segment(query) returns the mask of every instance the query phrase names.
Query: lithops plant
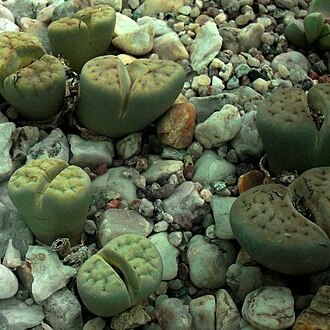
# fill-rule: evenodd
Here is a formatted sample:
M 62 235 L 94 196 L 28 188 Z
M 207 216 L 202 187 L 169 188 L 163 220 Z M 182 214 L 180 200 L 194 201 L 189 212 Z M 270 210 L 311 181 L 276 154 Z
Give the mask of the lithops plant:
M 304 48 L 308 48 L 314 45 L 321 49 L 326 50 L 330 50 L 330 6 L 328 0 L 312 0 L 309 6 L 308 10 L 308 14 L 304 18 L 303 22 L 299 20 L 295 20 L 288 25 L 285 31 L 285 35 L 291 43 L 297 47 Z
M 330 188 L 330 167 L 320 167 L 308 170 L 301 175 L 288 187 L 278 184 L 268 184 L 255 187 L 241 194 L 233 204 L 230 213 L 230 222 L 235 237 L 243 248 L 257 261 L 268 268 L 281 273 L 296 275 L 314 273 L 330 267 L 330 200 L 329 196 Z
M 2 83 L 5 78 L 11 74 L 30 64 L 41 57 L 46 53 L 41 43 L 38 38 L 29 33 L 25 32 L 2 32 L 0 35 L 0 92 L 2 92 Z
M 164 60 L 137 59 L 125 67 L 118 57 L 111 55 L 106 55 L 92 59 L 85 64 L 81 72 L 80 83 L 80 96 L 77 109 L 77 117 L 80 124 L 97 134 L 113 138 L 122 136 L 142 129 L 159 117 L 171 106 L 181 91 L 185 78 L 184 70 L 180 65 L 172 61 Z
M 88 175 L 80 168 L 76 166 L 71 166 L 67 163 L 59 159 L 49 158 L 32 161 L 15 171 L 8 183 L 8 195 L 25 221 L 28 227 L 38 240 L 49 245 L 55 240 L 60 237 L 65 237 L 70 239 L 71 245 L 79 244 L 91 198 L 91 182 Z
M 99 316 L 108 317 L 120 313 L 144 300 L 157 289 L 161 282 L 163 267 L 161 258 L 157 249 L 150 240 L 142 236 L 135 234 L 125 234 L 115 238 L 108 243 L 94 255 L 87 259 L 78 271 L 77 280 L 77 288 L 82 301 L 89 311 Z
M 48 34 L 51 50 L 54 55 L 60 54 L 69 61 L 69 64 L 72 69 L 79 72 L 84 64 L 89 60 L 95 57 L 105 54 L 111 42 L 116 20 L 115 10 L 111 7 L 107 5 L 100 5 L 92 7 L 87 7 L 80 10 L 72 17 L 65 17 L 51 23 L 48 27 Z
M 20 115 L 29 120 L 43 120 L 48 119 L 61 110 L 65 94 L 66 78 L 66 72 L 60 60 L 53 56 L 46 54 L 30 64 L 9 75 L 3 80 L 2 87 L 2 95 L 9 104 L 11 104 Z
M 297 171 L 299 174 L 311 168 L 330 165 L 330 154 L 328 151 L 330 147 L 330 83 L 314 85 L 309 91 L 307 95 L 302 89 L 296 88 L 288 88 L 282 89 L 274 93 L 265 99 L 257 113 L 256 118 L 256 124 L 268 156 L 269 166 L 272 174 L 277 175 L 284 171 Z

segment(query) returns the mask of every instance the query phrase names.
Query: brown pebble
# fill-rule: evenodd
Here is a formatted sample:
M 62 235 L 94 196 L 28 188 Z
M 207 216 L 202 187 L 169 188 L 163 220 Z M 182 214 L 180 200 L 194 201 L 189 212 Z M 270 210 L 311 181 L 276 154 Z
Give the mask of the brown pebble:
M 195 124 L 196 115 L 196 111 L 195 107 L 192 103 L 187 102 L 183 103 L 177 104 L 172 105 L 168 111 L 160 118 L 156 125 L 158 137 L 162 143 L 170 146 L 177 149 L 182 149 L 188 147 L 192 142 Z
M 256 170 L 252 170 L 240 176 L 238 180 L 238 189 L 240 194 L 256 186 L 263 184 L 263 182 L 265 175 L 260 171 Z
M 214 22 L 214 19 L 211 17 L 207 15 L 203 14 L 200 15 L 196 18 L 195 23 L 199 24 L 201 26 L 205 25 L 208 21 Z
M 330 330 L 330 286 L 325 285 L 320 287 L 318 291 L 314 297 L 309 307 L 304 310 L 297 318 L 293 326 L 293 330 Z

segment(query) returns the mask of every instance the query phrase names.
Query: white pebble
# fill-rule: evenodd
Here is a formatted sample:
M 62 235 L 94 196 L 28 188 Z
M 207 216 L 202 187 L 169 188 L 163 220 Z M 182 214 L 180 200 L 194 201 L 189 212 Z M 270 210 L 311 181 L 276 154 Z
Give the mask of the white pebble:
M 264 93 L 268 91 L 270 82 L 265 80 L 261 78 L 258 78 L 252 82 L 252 87 L 253 85 L 254 90 L 260 93 Z
M 18 281 L 15 275 L 10 269 L 5 266 L 0 264 L 0 299 L 6 299 L 11 297 L 15 295 L 18 290 Z
M 206 87 L 210 86 L 211 80 L 209 76 L 205 74 L 200 74 L 202 75 L 196 76 L 194 77 L 192 81 L 192 85 L 191 86 L 194 91 L 198 91 L 199 87 L 205 86 Z

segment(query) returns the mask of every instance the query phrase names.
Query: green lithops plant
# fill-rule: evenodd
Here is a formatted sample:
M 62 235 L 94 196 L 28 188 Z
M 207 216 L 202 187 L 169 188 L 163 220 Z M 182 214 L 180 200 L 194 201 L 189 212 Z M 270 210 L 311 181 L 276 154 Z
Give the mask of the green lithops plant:
M 8 183 L 8 194 L 13 203 L 25 221 L 28 227 L 38 240 L 49 245 L 58 238 L 64 237 L 69 238 L 72 245 L 79 243 L 83 229 L 92 195 L 91 194 L 91 182 L 88 175 L 80 168 L 76 166 L 71 166 L 64 161 L 52 158 L 34 160 L 15 171 Z
M 78 271 L 77 280 L 77 289 L 82 300 L 87 309 L 98 316 L 107 317 L 118 314 L 139 303 L 150 295 L 157 289 L 161 282 L 163 271 L 163 267 L 161 257 L 157 249 L 150 240 L 142 236 L 135 234 L 125 234 L 115 238 L 108 243 L 94 255 L 87 259 Z
M 89 60 L 95 57 L 105 54 L 111 42 L 116 20 L 115 10 L 111 7 L 107 5 L 100 5 L 92 7 L 87 7 L 80 10 L 72 17 L 65 17 L 51 23 L 48 27 L 48 35 L 52 54 L 56 55 L 59 54 L 69 61 L 69 64 L 72 69 L 79 72 L 84 64 Z
M 233 204 L 230 213 L 230 222 L 235 237 L 243 248 L 257 261 L 271 270 L 287 274 L 297 275 L 313 273 L 326 269 L 330 266 L 330 219 L 329 215 L 330 205 L 329 199 L 330 185 L 330 167 L 320 167 L 306 171 L 288 187 L 278 184 L 268 184 L 255 187 L 241 194 Z
M 3 80 L 2 87 L 2 94 L 6 101 L 13 106 L 18 113 L 25 118 L 31 120 L 44 120 L 49 118 L 56 114 L 61 108 L 65 96 L 66 78 L 66 72 L 60 60 L 53 56 L 46 54 L 39 59 L 9 75 Z
M 184 70 L 180 65 L 172 61 L 164 60 L 138 59 L 125 67 L 118 57 L 111 55 L 106 55 L 92 59 L 85 64 L 81 72 L 80 83 L 80 95 L 76 114 L 80 124 L 97 134 L 113 138 L 122 136 L 142 129 L 159 117 L 171 106 L 181 91 L 185 78 Z
M 0 92 L 2 92 L 3 86 L 2 81 L 8 76 L 13 73 L 30 64 L 41 57 L 46 53 L 41 43 L 38 38 L 29 33 L 25 32 L 2 32 L 0 35 Z
M 264 100 L 257 113 L 256 120 L 256 124 L 268 156 L 268 161 L 271 173 L 277 175 L 286 171 L 295 171 L 301 173 L 311 168 L 330 165 L 330 154 L 328 151 L 330 147 L 330 83 L 314 85 L 309 91 L 307 97 L 304 90 L 297 88 L 287 88 L 279 90 L 272 94 Z
M 330 50 L 330 5 L 328 0 L 313 0 L 310 4 L 308 9 L 308 13 L 302 22 L 299 20 L 295 20 L 288 25 L 284 33 L 288 40 L 295 46 L 301 48 L 309 48 L 314 45 L 324 50 Z M 303 42 L 305 39 L 305 43 Z

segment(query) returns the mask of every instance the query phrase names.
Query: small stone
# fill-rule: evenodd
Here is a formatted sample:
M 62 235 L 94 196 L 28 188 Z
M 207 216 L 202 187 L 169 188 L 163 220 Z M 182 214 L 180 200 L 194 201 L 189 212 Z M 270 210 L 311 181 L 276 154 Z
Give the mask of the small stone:
M 9 268 L 14 268 L 19 267 L 22 263 L 21 257 L 20 255 L 20 251 L 13 246 L 12 240 L 11 237 L 8 241 L 8 245 L 6 250 L 5 255 L 3 259 L 3 265 Z
M 188 330 L 192 329 L 192 317 L 185 305 L 184 306 L 180 299 L 176 298 L 168 298 L 163 300 L 156 306 L 155 311 L 158 323 L 161 328 L 165 330 L 173 329 Z
M 175 61 L 175 62 L 183 60 L 189 60 L 189 54 L 186 49 L 184 45 L 176 33 L 172 31 L 155 38 L 153 42 L 153 52 L 158 55 L 160 59 L 165 59 Z
M 187 102 L 185 103 L 175 104 L 171 106 L 169 110 L 157 121 L 156 127 L 158 136 L 161 142 L 174 148 L 178 149 L 182 149 L 188 147 L 192 142 L 194 131 L 195 125 L 196 113 L 195 106 L 191 103 Z
M 227 104 L 222 107 L 220 111 L 215 112 L 207 119 L 202 123 L 198 124 L 195 128 L 195 132 L 194 134 L 196 139 L 203 147 L 208 148 L 218 147 L 228 141 L 232 140 L 240 130 L 242 122 L 241 117 L 238 110 L 235 106 Z
M 53 329 L 64 329 L 81 330 L 83 326 L 83 323 L 80 303 L 76 297 L 69 289 L 65 287 L 51 295 L 49 298 L 42 302 L 45 312 L 47 321 Z
M 106 325 L 106 321 L 102 318 L 101 317 L 97 317 L 95 318 L 90 320 L 83 326 L 83 330 L 103 330 Z
M 211 78 L 207 75 L 206 74 L 202 74 L 202 75 L 195 76 L 192 81 L 191 87 L 194 91 L 198 91 L 199 88 L 203 86 L 206 87 L 208 87 L 209 86 L 211 82 Z
M 310 304 L 297 318 L 293 326 L 293 330 L 315 330 L 322 329 L 326 330 L 329 329 L 330 319 L 330 285 L 324 285 L 320 286 L 316 294 L 312 300 Z
M 107 141 L 91 141 L 85 140 L 79 136 L 72 134 L 68 134 L 67 136 L 70 147 L 70 154 L 69 163 L 83 168 L 85 167 L 94 168 L 100 164 L 105 164 L 109 167 L 112 163 L 112 160 L 114 156 L 114 148 L 112 143 Z
M 254 90 L 260 93 L 264 93 L 268 92 L 268 87 L 269 89 L 270 82 L 265 80 L 261 78 L 258 78 L 252 82 L 252 87 L 253 85 Z
M 226 86 L 228 90 L 230 90 L 238 88 L 240 84 L 239 80 L 236 76 L 232 76 L 234 77 L 231 77 L 228 81 Z
M 144 55 L 148 53 L 152 50 L 153 46 L 154 31 L 153 26 L 148 24 L 149 25 L 143 25 L 138 27 L 135 31 L 119 35 L 112 40 L 112 44 L 117 48 L 131 55 L 138 56 Z
M 257 170 L 252 170 L 240 176 L 238 180 L 238 189 L 240 194 L 258 185 L 262 185 L 265 178 L 265 176 L 261 171 Z
M 223 240 L 216 244 L 210 243 L 208 239 L 201 235 L 196 235 L 188 242 L 188 248 L 187 255 L 190 271 L 190 278 L 193 284 L 199 288 L 214 289 L 224 286 L 226 278 L 226 273 L 229 265 L 233 263 L 235 258 L 235 249 L 231 242 Z
M 142 135 L 139 131 L 138 133 L 134 133 L 130 134 L 123 138 L 118 141 L 117 142 L 115 146 L 118 156 L 125 160 L 128 159 L 133 156 L 139 154 L 141 150 L 142 139 Z
M 155 245 L 161 256 L 163 264 L 163 275 L 162 280 L 166 281 L 173 279 L 177 276 L 178 268 L 178 262 L 179 250 L 175 247 L 169 242 L 168 233 L 164 232 L 160 232 L 149 236 L 150 241 Z
M 0 33 L 3 32 L 18 32 L 19 30 L 19 26 L 18 26 L 14 23 L 8 19 L 6 18 L 1 18 L 0 16 Z
M 232 63 L 230 62 L 221 67 L 221 69 L 219 73 L 219 77 L 221 77 L 224 81 L 228 81 L 233 74 L 234 72 L 234 68 Z
M 252 48 L 258 48 L 261 44 L 261 37 L 264 32 L 264 28 L 265 29 L 263 25 L 259 23 L 251 23 L 239 31 L 237 38 L 240 50 L 241 51 L 245 52 Z
M 242 309 L 242 314 L 245 319 L 254 326 L 258 328 L 275 329 L 282 329 L 291 327 L 295 321 L 294 302 L 290 289 L 285 287 L 281 287 L 265 286 L 267 287 L 262 287 L 249 293 L 245 298 Z
M 241 64 L 240 64 L 236 67 L 234 71 L 235 71 L 235 74 L 237 78 L 240 78 L 246 75 L 250 72 L 251 69 L 250 69 L 249 65 L 248 65 L 244 63 L 243 63 Z
M 222 38 L 219 34 L 216 24 L 213 22 L 208 22 L 200 28 L 197 33 L 193 43 L 190 49 L 190 58 L 192 69 L 200 75 L 203 71 L 211 62 L 219 52 L 221 48 L 222 44 Z
M 13 173 L 14 169 L 12 160 L 10 155 L 10 151 L 13 143 L 13 137 L 15 130 L 16 127 L 14 123 L 10 122 L 0 123 L 0 151 L 1 149 L 0 158 L 0 182 L 4 181 L 5 180 Z
M 138 306 L 135 306 L 129 310 L 122 313 L 118 315 L 113 316 L 111 319 L 111 329 L 116 329 L 121 330 L 130 329 L 142 326 L 151 321 L 151 320 L 150 316 L 146 312 L 141 305 L 136 305 Z
M 216 330 L 227 329 L 241 329 L 239 326 L 240 320 L 241 318 L 240 313 L 235 303 L 229 293 L 224 289 L 219 289 L 216 294 Z
M 182 232 L 177 231 L 175 232 L 170 233 L 168 237 L 169 241 L 173 246 L 178 247 L 179 247 L 182 242 L 183 236 Z
M 169 26 L 165 20 L 158 19 L 155 17 L 144 16 L 137 19 L 137 23 L 141 26 L 142 25 L 149 24 L 153 26 L 155 32 L 155 36 L 160 36 L 166 34 L 170 32 L 173 32 L 172 28 Z
M 189 309 L 192 316 L 193 325 L 195 329 L 213 329 L 215 322 L 215 305 L 216 307 L 215 298 L 213 295 L 206 295 L 199 297 L 192 300 L 189 305 Z
M 287 67 L 283 64 L 278 64 L 277 68 L 279 75 L 280 73 L 281 78 L 285 79 L 288 78 L 290 72 L 289 71 Z
M 224 90 L 225 89 L 225 85 L 224 85 L 222 80 L 216 76 L 213 76 L 211 85 L 212 87 L 211 94 L 218 94 Z

